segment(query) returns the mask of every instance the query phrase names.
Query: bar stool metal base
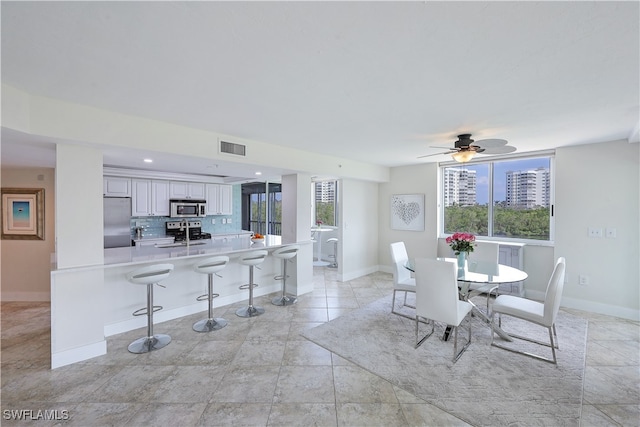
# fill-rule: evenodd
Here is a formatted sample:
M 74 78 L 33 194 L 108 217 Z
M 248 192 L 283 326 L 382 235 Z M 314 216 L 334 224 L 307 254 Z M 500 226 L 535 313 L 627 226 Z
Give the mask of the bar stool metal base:
M 326 267 L 331 268 L 338 268 L 337 259 L 337 251 L 338 239 L 336 238 L 331 238 L 327 240 L 327 243 L 333 243 L 334 247 L 333 252 L 333 254 L 330 254 L 329 257 L 333 261 Z
M 208 332 L 221 329 L 228 325 L 228 321 L 223 318 L 212 318 L 210 319 L 204 319 L 197 322 L 193 324 L 193 330 L 197 332 Z
M 128 347 L 128 351 L 132 353 L 139 354 L 147 353 L 156 350 L 163 348 L 171 342 L 171 338 L 169 335 L 161 334 L 157 334 L 150 337 L 145 337 L 138 339 L 131 343 Z
M 264 313 L 265 313 L 265 309 L 261 307 L 257 306 L 249 306 L 237 310 L 236 313 L 237 316 L 246 318 L 255 317 L 256 317 Z
M 273 298 L 271 302 L 273 305 L 280 306 L 292 305 L 296 303 L 297 302 L 297 298 L 296 297 L 288 296 L 284 295 L 286 296 L 280 296 Z

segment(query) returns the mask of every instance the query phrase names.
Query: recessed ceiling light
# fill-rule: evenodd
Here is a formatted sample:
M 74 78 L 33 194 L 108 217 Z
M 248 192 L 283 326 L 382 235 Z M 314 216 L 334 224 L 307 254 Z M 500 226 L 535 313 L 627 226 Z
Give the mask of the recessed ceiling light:
M 255 175 L 259 175 L 258 176 L 263 174 L 261 173 L 263 172 L 257 171 L 259 172 L 255 172 Z
M 152 159 L 146 158 L 144 160 L 145 163 L 152 163 L 153 161 Z

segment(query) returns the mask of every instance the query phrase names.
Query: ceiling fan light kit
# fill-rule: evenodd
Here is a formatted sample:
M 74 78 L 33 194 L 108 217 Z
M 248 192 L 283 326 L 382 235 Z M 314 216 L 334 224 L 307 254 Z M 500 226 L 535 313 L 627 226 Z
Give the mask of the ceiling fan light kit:
M 461 149 L 463 150 L 452 153 L 452 158 L 458 162 L 464 163 L 469 161 L 474 157 L 476 152 L 468 149 Z

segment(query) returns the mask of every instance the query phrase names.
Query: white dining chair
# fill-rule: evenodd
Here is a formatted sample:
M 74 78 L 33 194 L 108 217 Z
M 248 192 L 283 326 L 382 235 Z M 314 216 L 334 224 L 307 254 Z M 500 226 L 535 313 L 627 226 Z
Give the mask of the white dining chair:
M 492 307 L 491 319 L 492 333 L 491 345 L 513 352 L 522 354 L 552 363 L 557 364 L 556 349 L 559 349 L 555 322 L 559 309 L 564 282 L 565 270 L 565 257 L 559 257 L 556 262 L 554 269 L 547 286 L 544 301 L 539 302 L 520 297 L 508 295 L 501 295 L 497 297 Z M 517 335 L 505 330 L 511 337 L 550 347 L 552 352 L 552 358 L 549 358 L 523 351 L 494 342 L 495 314 L 498 314 L 498 326 L 501 327 L 501 315 L 507 315 L 540 325 L 548 329 L 549 337 L 549 343 L 521 335 Z
M 411 273 L 405 266 L 408 261 L 408 257 L 404 242 L 395 242 L 390 244 L 390 250 L 391 256 L 394 266 L 394 271 L 393 273 L 394 283 L 392 305 L 392 313 L 398 315 L 414 320 L 414 317 L 400 312 L 395 311 L 396 292 L 404 292 L 403 307 L 415 308 L 416 307 L 407 303 L 407 294 L 410 292 L 415 294 L 416 284 L 415 278 L 411 277 Z
M 499 244 L 495 242 L 481 241 L 476 241 L 474 245 L 474 251 L 469 253 L 468 262 L 468 268 L 472 269 L 474 262 L 482 268 L 491 268 L 498 269 L 499 259 Z M 487 311 L 487 317 L 489 314 L 489 303 L 491 298 L 491 294 L 494 292 L 497 298 L 499 285 L 496 285 L 487 289 L 487 284 L 470 283 L 467 298 L 468 299 L 486 292 L 487 299 L 486 303 Z
M 459 299 L 457 280 L 457 267 L 455 263 L 446 261 L 421 258 L 417 258 L 414 263 L 416 280 L 416 314 L 415 319 L 416 343 L 414 347 L 418 348 L 435 330 L 435 322 L 442 322 L 453 328 L 454 345 L 453 352 L 453 362 L 455 363 L 471 343 L 471 329 L 470 314 L 473 306 L 470 302 Z M 462 349 L 458 352 L 458 328 L 466 317 L 468 321 L 468 337 Z M 432 324 L 430 333 L 419 339 L 419 330 L 420 318 L 429 320 Z

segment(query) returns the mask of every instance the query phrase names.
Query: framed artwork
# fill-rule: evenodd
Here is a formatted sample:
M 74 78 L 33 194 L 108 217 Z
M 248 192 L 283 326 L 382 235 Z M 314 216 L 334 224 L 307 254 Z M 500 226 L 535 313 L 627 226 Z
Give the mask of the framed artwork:
M 10 240 L 44 240 L 44 189 L 8 188 L 1 188 L 1 197 L 2 231 L 0 238 Z
M 409 194 L 407 195 L 392 195 L 391 200 L 391 229 L 396 230 L 424 231 L 425 226 L 424 203 L 424 194 Z

